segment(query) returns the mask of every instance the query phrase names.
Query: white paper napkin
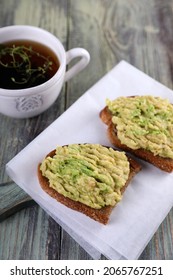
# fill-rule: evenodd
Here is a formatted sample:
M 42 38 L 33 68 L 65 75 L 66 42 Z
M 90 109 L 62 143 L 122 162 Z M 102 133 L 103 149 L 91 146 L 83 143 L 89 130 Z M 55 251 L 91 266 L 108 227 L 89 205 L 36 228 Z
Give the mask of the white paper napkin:
M 121 202 L 114 208 L 109 222 L 106 226 L 99 223 L 82 214 L 70 209 L 59 203 L 44 192 L 39 185 L 37 177 L 37 165 L 51 150 L 55 149 L 57 145 L 63 145 L 73 143 L 99 143 L 105 145 L 110 145 L 106 135 L 106 127 L 99 118 L 99 112 L 105 105 L 105 98 L 113 99 L 119 96 L 144 95 L 152 95 L 167 98 L 173 103 L 173 92 L 126 62 L 122 61 L 115 67 L 80 98 L 64 113 L 7 164 L 6 169 L 10 177 L 24 190 L 68 232 L 94 259 L 99 258 L 101 253 L 110 259 L 137 259 L 165 217 L 173 206 L 173 174 L 169 174 L 158 169 L 149 164 L 140 161 L 142 165 L 142 170 L 133 180 L 127 189 Z

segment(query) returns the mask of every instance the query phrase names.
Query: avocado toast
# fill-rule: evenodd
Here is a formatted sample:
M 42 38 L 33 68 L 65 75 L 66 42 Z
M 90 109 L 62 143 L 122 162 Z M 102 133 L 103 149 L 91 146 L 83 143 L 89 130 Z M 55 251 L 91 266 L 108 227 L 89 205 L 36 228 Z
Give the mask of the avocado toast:
M 108 100 L 106 105 L 100 113 L 100 117 L 104 123 L 108 125 L 107 131 L 108 137 L 112 144 L 121 149 L 127 151 L 167 172 L 173 172 L 173 106 L 167 99 L 163 99 L 159 97 L 155 97 L 148 95 L 146 96 L 142 96 L 120 97 L 112 101 Z
M 64 146 L 59 146 L 53 151 L 49 153 L 38 167 L 38 177 L 41 187 L 51 196 L 61 203 L 68 207 L 78 211 L 103 224 L 107 224 L 112 210 L 121 199 L 124 191 L 132 178 L 142 168 L 139 164 L 131 158 L 126 156 L 125 152 L 120 152 L 108 147 L 105 147 L 99 144 L 72 144 Z

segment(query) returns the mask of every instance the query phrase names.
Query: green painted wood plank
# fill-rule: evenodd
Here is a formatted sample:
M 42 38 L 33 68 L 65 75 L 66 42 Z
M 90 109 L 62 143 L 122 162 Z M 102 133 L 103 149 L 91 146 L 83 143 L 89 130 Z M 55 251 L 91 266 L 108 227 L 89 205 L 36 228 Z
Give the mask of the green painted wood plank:
M 1 243 L 0 250 L 0 259 L 47 259 L 47 249 L 49 218 L 47 214 L 40 207 L 34 206 L 31 208 L 27 208 L 21 211 L 7 219 L 3 221 L 0 225 L 0 245 Z
M 36 204 L 30 197 L 15 184 L 14 183 L 10 183 L 8 184 L 0 185 L 0 196 L 1 200 L 0 205 L 0 222 L 17 212 L 26 207 Z

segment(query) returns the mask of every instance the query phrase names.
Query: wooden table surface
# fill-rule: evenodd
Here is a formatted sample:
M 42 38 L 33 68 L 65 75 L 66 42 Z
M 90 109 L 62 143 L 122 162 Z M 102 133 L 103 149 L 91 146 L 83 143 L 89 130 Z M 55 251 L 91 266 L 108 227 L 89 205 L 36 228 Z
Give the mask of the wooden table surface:
M 91 61 L 87 68 L 77 76 L 64 85 L 60 95 L 52 107 L 37 117 L 19 120 L 0 115 L 0 216 L 1 220 L 0 227 L 0 259 L 62 259 L 71 260 L 84 259 L 88 260 L 92 258 L 51 218 L 16 185 L 10 179 L 5 172 L 5 164 L 57 118 L 88 89 L 121 60 L 125 60 L 173 90 L 173 0 L 167 0 L 78 0 L 0 0 L 0 26 L 19 24 L 33 25 L 46 29 L 61 39 L 66 50 L 75 47 L 85 47 L 91 55 Z M 140 257 L 140 259 L 173 259 L 173 208 L 158 229 Z

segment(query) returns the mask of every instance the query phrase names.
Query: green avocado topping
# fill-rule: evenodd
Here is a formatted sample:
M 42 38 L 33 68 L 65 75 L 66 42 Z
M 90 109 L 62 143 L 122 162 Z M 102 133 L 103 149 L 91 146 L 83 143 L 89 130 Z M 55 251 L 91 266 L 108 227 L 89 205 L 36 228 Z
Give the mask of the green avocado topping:
M 120 97 L 112 101 L 107 100 L 107 105 L 113 116 L 112 121 L 116 126 L 117 131 L 117 135 L 122 144 L 124 144 L 130 148 L 135 150 L 141 148 L 151 151 L 154 155 L 158 155 L 162 157 L 169 158 L 173 159 L 173 107 L 167 99 L 163 99 L 159 97 L 154 97 L 149 95 L 147 96 L 137 96 L 130 98 L 124 97 Z
M 42 175 L 48 178 L 50 187 L 54 189 L 59 193 L 75 201 L 78 201 L 91 207 L 97 209 L 110 205 L 113 206 L 122 199 L 122 195 L 121 190 L 128 179 L 130 170 L 129 166 L 129 162 L 124 152 L 115 151 L 111 148 L 107 148 L 97 144 L 72 144 L 70 145 L 61 147 L 57 147 L 55 155 L 52 157 L 46 157 L 43 161 L 40 168 Z

